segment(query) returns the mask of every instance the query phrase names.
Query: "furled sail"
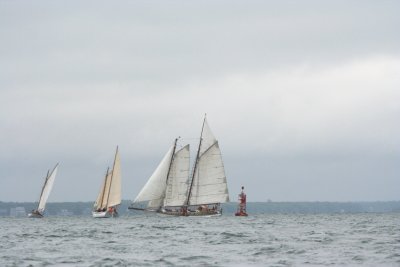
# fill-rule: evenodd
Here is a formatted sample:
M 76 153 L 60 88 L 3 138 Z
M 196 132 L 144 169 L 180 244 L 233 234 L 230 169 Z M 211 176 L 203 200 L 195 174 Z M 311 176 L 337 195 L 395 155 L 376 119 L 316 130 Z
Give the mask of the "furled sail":
M 57 173 L 58 168 L 58 164 L 57 164 L 51 173 L 46 179 L 39 202 L 38 209 L 39 212 L 43 212 L 45 209 L 46 204 L 54 183 L 55 177 Z
M 189 145 L 187 145 L 175 153 L 171 166 L 166 188 L 164 202 L 164 206 L 179 206 L 184 205 L 187 197 L 188 185 L 189 172 L 190 160 L 190 152 Z
M 148 201 L 148 208 L 158 208 L 162 205 L 164 198 L 166 186 L 168 172 L 170 165 L 172 157 L 172 153 L 174 152 L 174 145 L 168 151 L 158 166 L 145 185 L 139 193 L 137 197 L 135 198 L 134 203 Z
M 198 160 L 196 169 L 193 177 L 192 188 L 188 205 L 194 205 L 229 202 L 229 195 L 222 157 L 219 146 L 217 141 L 203 152 Z

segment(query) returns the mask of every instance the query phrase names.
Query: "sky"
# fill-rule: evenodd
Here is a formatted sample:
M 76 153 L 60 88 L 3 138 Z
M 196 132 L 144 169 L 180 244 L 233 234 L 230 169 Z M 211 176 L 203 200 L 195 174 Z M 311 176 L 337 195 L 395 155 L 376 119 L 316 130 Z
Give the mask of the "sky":
M 221 147 L 231 200 L 236 201 L 241 185 L 245 186 L 249 201 L 384 201 L 399 200 L 400 174 L 400 1 L 158 1 L 23 1 L 0 0 L 0 201 L 37 201 L 47 172 L 59 161 L 60 166 L 49 201 L 95 201 L 107 167 L 112 165 L 115 149 L 118 144 L 122 163 L 122 199 L 134 199 L 177 136 L 181 136 L 180 146 L 190 143 L 193 148 L 197 146 L 204 114 Z

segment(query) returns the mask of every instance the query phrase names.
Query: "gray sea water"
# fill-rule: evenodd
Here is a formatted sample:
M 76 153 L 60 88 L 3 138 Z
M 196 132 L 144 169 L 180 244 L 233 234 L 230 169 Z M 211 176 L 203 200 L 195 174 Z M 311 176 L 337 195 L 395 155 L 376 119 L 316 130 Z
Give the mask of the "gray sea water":
M 94 219 L 90 217 L 49 217 L 41 219 L 15 218 L 0 218 L 0 266 L 400 266 L 400 213 L 325 214 L 309 215 L 287 214 L 260 214 L 247 217 L 236 217 L 229 215 L 209 218 L 189 217 L 173 217 L 147 213 L 143 215 L 124 216 L 114 219 Z

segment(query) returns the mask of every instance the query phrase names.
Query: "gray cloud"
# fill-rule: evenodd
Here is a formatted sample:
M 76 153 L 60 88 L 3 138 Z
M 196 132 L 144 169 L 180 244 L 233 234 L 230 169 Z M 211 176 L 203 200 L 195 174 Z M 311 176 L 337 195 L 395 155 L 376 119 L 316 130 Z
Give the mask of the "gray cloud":
M 400 157 L 400 129 L 398 125 L 400 93 L 399 5 L 395 0 L 377 4 L 373 1 L 322 3 L 317 1 L 272 3 L 263 1 L 207 2 L 197 3 L 174 1 L 121 1 L 117 3 L 99 2 L 65 2 L 43 1 L 35 4 L 15 1 L 0 1 L 0 126 L 0 201 L 35 201 L 47 168 L 59 161 L 61 164 L 51 201 L 94 200 L 107 164 L 111 164 L 115 146 L 120 144 L 123 170 L 123 198 L 133 198 L 156 166 L 175 137 L 180 135 L 195 146 L 204 112 L 208 112 L 210 124 L 220 142 L 225 161 L 232 200 L 241 183 L 246 185 L 251 200 L 386 200 L 399 199 L 394 189 L 399 187 L 397 163 Z

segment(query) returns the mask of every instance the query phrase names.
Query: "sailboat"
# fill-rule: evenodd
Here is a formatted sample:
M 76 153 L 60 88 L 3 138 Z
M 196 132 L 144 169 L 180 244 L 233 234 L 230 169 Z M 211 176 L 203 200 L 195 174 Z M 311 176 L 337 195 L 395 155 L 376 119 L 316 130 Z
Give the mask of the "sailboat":
M 33 218 L 42 218 L 45 210 L 46 203 L 52 189 L 54 183 L 55 177 L 57 173 L 58 167 L 58 162 L 50 173 L 50 170 L 48 171 L 46 176 L 44 185 L 43 185 L 39 200 L 38 207 L 28 214 L 28 217 Z
M 121 172 L 119 152 L 117 146 L 114 160 L 113 167 L 111 170 L 108 168 L 105 175 L 104 181 L 102 185 L 99 193 L 93 208 L 92 215 L 95 218 L 103 218 L 116 217 L 118 216 L 117 207 L 121 202 Z
M 154 211 L 169 215 L 184 216 L 205 216 L 222 215 L 222 210 L 220 204 L 229 201 L 229 196 L 226 177 L 220 149 L 217 141 L 212 133 L 205 117 L 203 123 L 199 144 L 191 175 L 189 177 L 190 161 L 190 152 L 189 145 L 187 145 L 177 151 L 177 138 L 156 169 L 131 205 L 130 209 L 140 209 Z M 147 207 L 143 208 L 137 208 L 134 206 L 147 201 Z

